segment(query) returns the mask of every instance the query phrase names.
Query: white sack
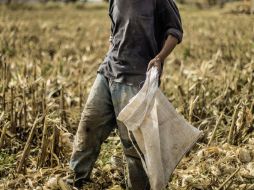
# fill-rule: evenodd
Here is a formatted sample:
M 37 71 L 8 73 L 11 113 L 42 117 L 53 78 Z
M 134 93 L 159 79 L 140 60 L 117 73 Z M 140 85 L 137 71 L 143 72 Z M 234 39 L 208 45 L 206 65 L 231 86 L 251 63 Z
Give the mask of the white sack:
M 130 100 L 128 105 L 121 111 L 117 119 L 125 124 L 128 130 L 132 132 L 137 143 L 144 156 L 144 160 L 142 158 L 144 168 L 149 178 L 152 190 L 158 190 L 165 188 L 171 175 L 179 162 L 187 151 L 192 147 L 202 134 L 198 129 L 192 126 L 180 115 L 176 111 L 167 98 L 158 87 L 158 72 L 156 67 L 152 67 L 148 73 L 146 80 L 141 90 Z

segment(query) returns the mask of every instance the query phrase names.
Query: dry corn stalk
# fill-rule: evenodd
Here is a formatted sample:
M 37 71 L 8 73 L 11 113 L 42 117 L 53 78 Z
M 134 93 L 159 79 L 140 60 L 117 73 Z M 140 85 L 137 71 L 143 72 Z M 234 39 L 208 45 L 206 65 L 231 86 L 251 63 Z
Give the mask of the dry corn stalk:
M 37 116 L 34 122 L 31 130 L 27 141 L 22 154 L 20 161 L 17 168 L 17 172 L 20 173 L 22 170 L 22 168 L 26 159 L 29 154 L 29 152 L 31 144 L 35 131 L 36 128 L 39 120 L 38 116 Z
M 6 135 L 7 128 L 8 124 L 7 126 L 8 123 L 6 123 L 3 128 L 2 131 L 0 139 L 0 149 L 3 148 L 4 144 L 5 135 Z
M 198 95 L 194 100 L 193 97 L 191 99 L 189 109 L 189 121 L 191 124 L 192 121 L 193 111 L 197 102 L 197 101 L 199 97 Z
M 212 133 L 212 135 L 207 145 L 207 146 L 211 146 L 210 145 L 213 140 L 215 136 L 215 134 L 221 121 L 223 117 L 223 112 L 222 112 L 219 117 L 219 118 L 216 123 L 216 124 Z
M 235 124 L 237 117 L 238 109 L 240 105 L 241 104 L 237 104 L 234 109 L 234 114 L 233 112 L 232 120 L 229 133 L 228 138 L 228 143 L 233 143 L 234 139 L 233 138 L 235 137 L 233 137 L 235 129 Z
M 42 167 L 43 167 L 45 160 L 46 156 L 47 158 L 47 153 L 48 143 L 49 145 L 48 140 L 48 129 L 46 123 L 46 115 L 43 115 L 42 124 L 43 122 L 43 130 L 42 137 L 41 148 L 40 152 L 41 151 L 38 158 L 37 168 Z
M 59 135 L 60 133 L 58 128 L 56 127 L 58 126 L 54 126 L 53 131 L 52 137 L 51 152 L 51 167 L 53 167 L 54 163 L 54 159 L 58 160 L 57 156 L 59 155 Z

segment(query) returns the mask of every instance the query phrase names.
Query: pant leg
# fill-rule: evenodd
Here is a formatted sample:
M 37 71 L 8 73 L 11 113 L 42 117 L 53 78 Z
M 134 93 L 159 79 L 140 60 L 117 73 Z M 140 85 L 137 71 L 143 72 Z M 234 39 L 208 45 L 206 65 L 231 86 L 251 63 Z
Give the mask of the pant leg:
M 142 165 L 141 159 L 140 158 L 129 137 L 127 129 L 122 123 L 118 121 L 117 123 L 123 148 L 125 154 L 128 167 L 128 187 L 129 189 L 138 190 L 149 190 L 150 186 L 148 178 Z M 114 106 L 115 112 L 117 117 L 121 110 L 127 105 L 129 101 L 139 90 L 137 87 L 132 86 L 120 83 L 118 83 L 112 82 L 112 85 L 110 86 L 112 98 L 112 101 Z
M 100 150 L 101 145 L 116 125 L 115 115 L 108 83 L 107 79 L 102 75 L 98 74 L 88 97 L 86 104 L 82 113 L 78 128 L 75 136 L 72 155 L 70 161 L 70 167 L 76 175 L 76 179 L 85 178 L 89 178 L 91 172 L 95 162 L 98 157 Z

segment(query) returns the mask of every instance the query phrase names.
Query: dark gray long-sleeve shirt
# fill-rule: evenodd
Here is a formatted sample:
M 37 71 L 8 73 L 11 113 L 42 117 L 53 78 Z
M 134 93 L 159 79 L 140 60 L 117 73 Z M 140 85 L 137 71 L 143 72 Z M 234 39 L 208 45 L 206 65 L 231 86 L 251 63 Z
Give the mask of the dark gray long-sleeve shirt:
M 166 38 L 169 34 L 177 38 L 179 43 L 182 41 L 183 32 L 180 15 L 177 7 L 173 0 L 109 0 L 109 15 L 111 19 L 111 40 L 112 46 L 109 50 L 103 62 L 97 71 L 116 82 L 120 82 L 138 86 L 145 80 L 146 72 L 149 61 L 157 55 L 161 49 Z

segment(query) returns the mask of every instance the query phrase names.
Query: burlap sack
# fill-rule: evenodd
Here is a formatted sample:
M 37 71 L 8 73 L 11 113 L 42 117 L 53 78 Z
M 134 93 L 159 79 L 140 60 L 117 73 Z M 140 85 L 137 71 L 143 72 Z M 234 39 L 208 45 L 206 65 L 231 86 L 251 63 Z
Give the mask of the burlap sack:
M 152 190 L 159 190 L 165 188 L 171 175 L 179 162 L 187 151 L 190 149 L 202 134 L 198 129 L 192 126 L 180 115 L 176 111 L 168 100 L 158 87 L 158 71 L 154 66 L 148 73 L 145 83 L 137 95 L 132 98 L 129 103 L 120 113 L 117 119 L 125 124 L 128 130 L 132 132 L 138 145 L 144 156 L 143 165 L 148 175 Z

